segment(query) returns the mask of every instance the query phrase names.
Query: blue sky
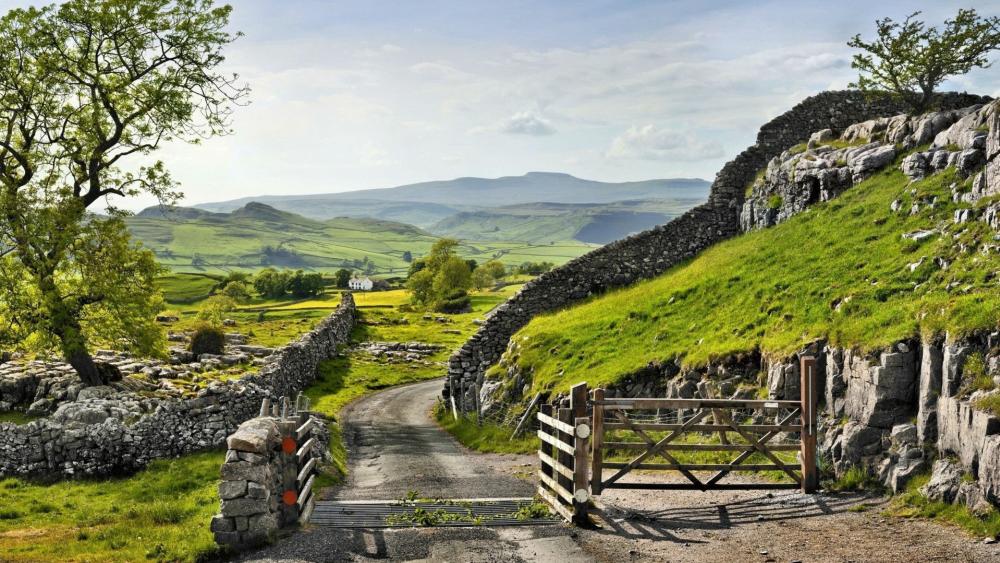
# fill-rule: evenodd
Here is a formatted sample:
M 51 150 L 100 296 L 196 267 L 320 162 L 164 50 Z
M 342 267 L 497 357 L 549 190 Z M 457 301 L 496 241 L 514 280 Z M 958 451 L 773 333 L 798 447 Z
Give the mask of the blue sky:
M 711 179 L 722 164 L 751 144 L 758 127 L 807 96 L 826 89 L 844 87 L 854 78 L 847 41 L 854 33 L 871 34 L 875 18 L 899 18 L 921 9 L 927 22 L 939 22 L 970 3 L 948 1 L 716 1 L 421 1 L 235 0 L 232 27 L 247 34 L 229 49 L 228 69 L 240 72 L 253 89 L 251 105 L 236 112 L 235 135 L 194 146 L 169 146 L 160 154 L 183 185 L 187 204 L 259 194 L 335 192 L 465 176 L 519 175 L 532 170 L 560 171 L 604 181 L 696 176 Z M 946 88 L 1000 96 L 1000 65 L 947 83 Z M 983 15 L 1000 15 L 1000 0 L 977 0 L 974 5 Z M 0 0 L 0 6 L 26 5 L 24 1 Z

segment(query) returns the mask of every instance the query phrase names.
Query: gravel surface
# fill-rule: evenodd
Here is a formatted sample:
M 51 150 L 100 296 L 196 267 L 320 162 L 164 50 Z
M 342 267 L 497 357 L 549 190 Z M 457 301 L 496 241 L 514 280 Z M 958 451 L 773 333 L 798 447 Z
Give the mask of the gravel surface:
M 881 516 L 888 499 L 854 494 L 824 495 L 804 495 L 796 492 L 728 491 L 662 491 L 608 490 L 601 495 L 603 530 L 581 530 L 579 540 L 586 551 L 601 561 L 739 562 L 907 562 L 914 561 L 981 562 L 1000 561 L 1000 547 L 969 536 L 959 529 L 933 522 Z M 663 481 L 660 477 L 647 474 L 628 477 L 633 481 Z
M 430 498 L 486 498 L 529 497 L 534 494 L 535 484 L 514 476 L 516 465 L 525 463 L 523 456 L 470 454 L 428 416 L 443 386 L 440 379 L 386 390 L 353 403 L 344 409 L 341 415 L 349 457 L 349 475 L 345 483 L 326 497 L 342 500 L 387 500 L 403 498 L 410 491 L 418 491 L 420 496 Z
M 455 562 L 616 562 L 637 561 L 713 563 L 718 562 L 907 562 L 911 561 L 1000 562 L 1000 547 L 971 538 L 958 529 L 926 521 L 881 517 L 886 499 L 851 495 L 806 495 L 785 491 L 723 492 L 608 490 L 601 496 L 600 529 L 580 530 L 563 525 L 496 528 L 357 529 L 349 530 L 309 526 L 264 549 L 244 555 L 239 561 L 364 561 L 375 560 Z M 413 489 L 428 497 L 475 498 L 531 496 L 535 486 L 531 478 L 537 461 L 531 456 L 477 454 L 465 450 L 428 417 L 442 385 L 439 380 L 390 389 L 349 405 L 342 416 L 349 453 L 350 476 L 343 486 L 323 492 L 325 498 L 345 500 L 397 500 Z M 626 477 L 633 481 L 663 481 L 663 475 L 639 474 Z
M 535 468 L 531 456 L 478 454 L 467 451 L 428 416 L 443 385 L 437 380 L 387 390 L 362 399 L 345 408 L 341 416 L 349 457 L 349 476 L 343 485 L 323 492 L 322 498 L 342 500 L 390 500 L 403 498 L 409 491 L 418 491 L 422 497 L 454 499 L 532 497 L 535 483 L 524 478 Z M 579 531 L 564 525 L 493 528 L 488 527 L 348 530 L 310 526 L 264 549 L 245 555 L 240 561 L 270 562 L 329 561 L 363 561 L 374 560 L 496 563 L 594 561 L 575 541 Z

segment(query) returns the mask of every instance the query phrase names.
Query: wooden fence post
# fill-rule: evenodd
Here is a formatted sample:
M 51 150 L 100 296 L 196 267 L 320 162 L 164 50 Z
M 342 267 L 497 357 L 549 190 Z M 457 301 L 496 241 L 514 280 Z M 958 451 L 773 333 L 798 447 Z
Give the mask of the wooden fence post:
M 802 428 L 800 435 L 801 445 L 800 458 L 801 456 L 802 492 L 808 494 L 816 493 L 818 487 L 818 475 L 816 461 L 817 431 L 816 409 L 817 401 L 816 358 L 811 356 L 804 356 L 800 359 Z
M 544 441 L 540 441 L 540 451 L 555 460 L 555 447 Z M 550 404 L 542 404 L 539 408 L 539 412 L 544 415 L 551 417 L 553 416 L 553 406 Z M 543 422 L 539 421 L 539 431 L 551 435 L 556 435 L 551 427 Z M 554 477 L 554 471 L 548 464 L 542 463 L 542 473 L 548 477 Z
M 604 433 L 603 426 L 604 412 L 603 405 L 596 404 L 605 399 L 605 390 L 601 388 L 593 390 L 593 399 L 595 403 L 593 409 L 591 431 L 591 494 L 596 496 L 601 494 L 602 486 L 603 444 L 603 439 Z
M 570 405 L 573 415 L 574 436 L 572 436 L 574 447 L 574 473 L 573 485 L 575 522 L 580 525 L 590 524 L 587 517 L 590 497 L 588 483 L 588 453 L 587 442 L 591 434 L 587 417 L 588 385 L 584 382 L 571 387 Z

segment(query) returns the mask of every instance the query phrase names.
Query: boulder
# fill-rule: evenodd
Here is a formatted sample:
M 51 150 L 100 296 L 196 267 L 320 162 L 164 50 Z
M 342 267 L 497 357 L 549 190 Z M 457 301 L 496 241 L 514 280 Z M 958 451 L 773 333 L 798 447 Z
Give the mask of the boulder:
M 925 153 L 916 152 L 905 157 L 901 164 L 901 171 L 912 180 L 918 180 L 923 178 L 928 175 L 930 169 L 930 165 Z
M 921 488 L 921 493 L 934 501 L 950 503 L 954 502 L 959 491 L 965 473 L 961 463 L 948 459 L 939 459 L 933 463 L 931 478 L 927 484 Z
M 905 450 L 905 446 L 918 445 L 918 437 L 917 428 L 915 424 L 906 423 L 893 426 L 890 433 L 890 438 L 893 448 L 899 451 Z
M 896 463 L 891 466 L 884 481 L 885 486 L 889 488 L 895 494 L 903 492 L 907 483 L 915 476 L 923 470 L 925 466 L 924 460 L 920 454 L 920 449 L 913 448 L 906 453 L 916 452 L 916 455 L 901 456 Z
M 983 152 L 977 149 L 967 149 L 959 152 L 955 162 L 957 170 L 962 177 L 968 177 L 981 168 L 985 163 L 985 158 Z
M 838 469 L 842 470 L 862 463 L 863 459 L 878 454 L 882 449 L 882 430 L 861 424 L 850 420 L 844 427 L 840 435 L 835 441 L 831 449 L 832 454 Z
M 828 129 L 823 129 L 812 134 L 809 139 L 810 143 L 819 144 L 827 143 L 834 140 L 836 137 L 832 129 L 826 128 Z

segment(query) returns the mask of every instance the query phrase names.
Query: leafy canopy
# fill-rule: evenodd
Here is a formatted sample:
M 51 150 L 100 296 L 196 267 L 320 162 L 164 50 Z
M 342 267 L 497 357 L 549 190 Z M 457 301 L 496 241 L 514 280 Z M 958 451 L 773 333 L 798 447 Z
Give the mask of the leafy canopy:
M 88 385 L 106 382 L 88 352 L 94 338 L 125 343 L 140 352 L 154 352 L 163 345 L 150 323 L 159 302 L 152 280 L 158 270 L 151 253 L 131 243 L 111 198 L 150 194 L 165 204 L 174 204 L 180 195 L 164 164 L 150 157 L 165 141 L 194 141 L 229 132 L 230 111 L 246 96 L 248 90 L 218 71 L 224 60 L 222 49 L 237 37 L 225 30 L 232 8 L 214 6 L 212 0 L 70 0 L 58 5 L 12 10 L 0 19 L 0 217 L 0 276 L 10 290 L 0 301 L 0 316 L 8 334 L 17 334 L 32 342 L 58 344 L 64 355 Z M 93 216 L 87 209 L 103 201 L 109 217 Z
M 966 74 L 974 68 L 988 68 L 992 64 L 988 57 L 990 52 L 1000 47 L 1000 17 L 980 17 L 974 9 L 960 9 L 954 19 L 946 20 L 942 31 L 933 26 L 927 27 L 924 22 L 917 19 L 921 12 L 915 12 L 899 23 L 887 17 L 876 22 L 877 38 L 866 42 L 858 33 L 847 44 L 864 52 L 854 54 L 852 67 L 860 71 L 858 81 L 850 85 L 866 92 L 888 92 L 902 99 L 917 113 L 929 110 L 935 89 L 949 76 Z
M 412 298 L 415 303 L 441 310 L 448 304 L 453 309 L 463 309 L 466 305 L 465 292 L 473 285 L 472 270 L 469 263 L 457 256 L 456 251 L 460 242 L 450 238 L 442 238 L 435 242 L 427 256 L 415 261 L 411 264 L 411 274 L 407 281 L 407 287 L 411 292 Z M 462 300 L 461 306 L 457 307 L 446 302 Z

